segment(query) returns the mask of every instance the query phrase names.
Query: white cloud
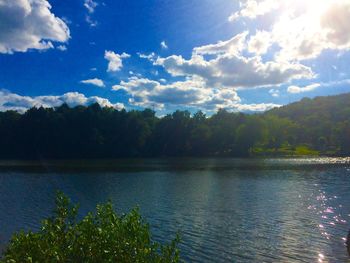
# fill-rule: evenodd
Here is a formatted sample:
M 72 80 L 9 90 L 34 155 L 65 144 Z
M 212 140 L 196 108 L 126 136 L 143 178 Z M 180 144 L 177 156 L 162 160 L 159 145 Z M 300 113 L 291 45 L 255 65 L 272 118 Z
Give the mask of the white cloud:
M 90 14 L 93 13 L 94 13 L 95 9 L 98 5 L 98 3 L 92 0 L 85 0 L 84 5 L 84 6 L 88 11 Z
M 350 49 L 350 33 L 349 29 L 350 19 L 350 1 L 335 1 L 330 7 L 324 14 L 321 18 L 321 25 L 325 28 L 327 32 L 326 34 L 326 38 L 329 42 L 330 48 L 345 49 Z
M 128 71 L 129 75 L 134 76 L 141 78 L 142 76 L 142 74 L 134 72 L 135 71 L 129 71 L 129 73 Z
M 160 57 L 153 53 L 148 55 L 138 54 L 142 58 L 148 59 L 153 65 L 163 67 L 165 71 L 174 77 L 183 77 L 184 81 L 169 82 L 153 81 L 145 79 L 131 79 L 114 88 L 124 89 L 132 96 L 131 103 L 138 104 L 157 103 L 161 105 L 172 104 L 209 108 L 213 106 L 217 108 L 223 105 L 232 109 L 246 110 L 251 109 L 260 110 L 278 106 L 274 104 L 252 104 L 244 105 L 234 100 L 222 102 L 215 101 L 214 97 L 230 92 L 239 100 L 237 92 L 243 89 L 266 87 L 270 87 L 269 93 L 274 97 L 280 96 L 279 86 L 289 84 L 288 92 L 297 93 L 309 91 L 319 88 L 320 84 L 314 84 L 298 87 L 292 84 L 294 80 L 313 80 L 316 76 L 311 67 L 303 64 L 303 60 L 315 58 L 327 49 L 343 51 L 350 50 L 350 33 L 348 29 L 350 22 L 350 0 L 287 0 L 283 1 L 275 0 L 246 0 L 241 2 L 241 9 L 231 16 L 230 20 L 245 18 L 254 19 L 275 12 L 274 17 L 270 16 L 266 23 L 257 25 L 254 33 L 247 31 L 242 32 L 226 40 L 193 48 L 191 57 L 187 58 L 175 54 L 167 57 Z M 144 89 L 136 89 L 136 83 Z M 170 96 L 169 100 L 165 99 L 165 95 Z M 189 94 L 196 91 L 196 96 Z M 177 102 L 174 98 L 180 98 Z
M 61 45 L 57 46 L 57 49 L 61 51 L 66 51 L 67 49 L 68 48 L 64 45 Z
M 0 93 L 0 111 L 13 110 L 21 112 L 24 112 L 30 108 L 35 107 L 43 107 L 47 108 L 52 107 L 57 107 L 65 103 L 72 107 L 79 105 L 90 105 L 94 103 L 98 103 L 103 107 L 112 107 L 116 109 L 121 109 L 125 106 L 121 103 L 112 103 L 107 99 L 95 96 L 87 97 L 83 94 L 76 92 L 71 92 L 58 96 L 53 96 L 49 95 L 45 96 L 38 96 L 34 97 L 26 96 L 22 96 L 17 94 L 2 90 Z
M 113 86 L 113 90 L 123 90 L 128 93 L 131 97 L 129 101 L 130 104 L 143 107 L 154 107 L 158 109 L 161 109 L 165 107 L 172 107 L 176 108 L 183 107 L 192 107 L 201 109 L 207 111 L 213 111 L 222 108 L 237 111 L 263 111 L 281 105 L 266 103 L 268 104 L 240 104 L 240 99 L 234 89 L 222 89 L 208 88 L 202 80 L 194 78 L 183 81 L 178 81 L 167 84 L 144 78 L 130 77 L 128 81 L 123 81 L 118 85 Z
M 350 32 L 347 27 L 350 23 L 350 0 L 310 0 L 306 1 L 300 0 L 287 0 L 283 1 L 275 0 L 263 0 L 261 1 L 247 0 L 240 11 L 236 12 L 234 16 L 236 18 L 248 17 L 253 19 L 260 15 L 264 15 L 273 10 L 278 10 L 274 20 L 269 31 L 258 31 L 256 35 L 252 36 L 248 46 L 248 51 L 258 54 L 265 54 L 271 45 L 275 44 L 280 47 L 280 51 L 275 54 L 277 60 L 294 61 L 299 61 L 316 58 L 326 49 L 341 50 L 350 50 Z
M 211 44 L 194 48 L 190 59 L 184 59 L 182 56 L 174 55 L 164 58 L 158 57 L 153 63 L 162 67 L 173 76 L 199 77 L 206 82 L 206 86 L 214 88 L 233 88 L 244 89 L 280 85 L 296 79 L 309 79 L 315 77 L 310 67 L 305 66 L 295 61 L 277 60 L 265 61 L 261 58 L 260 53 L 265 53 L 271 43 L 263 39 L 269 33 L 265 31 L 259 32 L 247 41 L 248 32 L 246 31 L 232 37 L 232 38 L 226 41 L 220 41 L 215 44 Z M 245 54 L 247 49 L 254 53 L 254 56 L 246 56 Z
M 271 96 L 275 97 L 279 97 L 280 93 L 281 92 L 277 89 L 270 89 L 269 92 L 271 95 Z
M 241 3 L 241 9 L 230 16 L 228 20 L 232 22 L 233 21 L 235 21 L 240 18 L 246 17 L 252 19 L 256 18 L 256 17 L 264 15 L 275 9 L 279 6 L 279 4 L 277 0 L 264 0 L 260 1 L 252 0 L 246 0 L 242 2 Z
M 14 52 L 25 52 L 30 49 L 45 50 L 45 49 L 54 48 L 52 42 L 59 42 L 64 43 L 68 41 L 70 37 L 70 32 L 68 27 L 64 21 L 54 15 L 51 11 L 51 6 L 48 1 L 44 0 L 0 0 L 0 53 L 6 53 L 10 54 Z
M 258 55 L 265 54 L 268 50 L 272 43 L 271 36 L 271 35 L 269 32 L 265 31 L 258 31 L 255 35 L 251 37 L 248 43 L 248 51 L 252 53 L 254 53 Z
M 289 92 L 287 93 L 292 93 L 294 94 L 308 92 L 316 89 L 320 87 L 321 85 L 318 83 L 314 83 L 316 84 L 311 84 L 307 86 L 303 87 L 295 86 L 296 85 L 289 86 L 287 90 Z
M 242 111 L 260 112 L 262 112 L 275 108 L 281 107 L 282 105 L 271 103 L 261 103 L 259 104 L 238 104 L 231 110 Z
M 331 88 L 349 86 L 350 84 L 350 79 L 340 79 L 342 80 L 331 81 L 329 82 L 315 83 L 302 87 L 294 85 L 289 86 L 287 90 L 289 93 L 293 93 L 295 94 L 312 91 L 319 88 Z
M 132 96 L 131 103 L 146 104 L 152 103 L 164 105 L 175 104 L 179 107 L 184 106 L 191 106 L 201 108 L 205 110 L 223 108 L 242 111 L 262 111 L 279 105 L 270 103 L 254 104 L 241 104 L 237 91 L 244 89 L 253 89 L 261 87 L 275 87 L 270 93 L 273 97 L 279 96 L 278 86 L 300 79 L 311 79 L 315 77 L 310 67 L 303 65 L 296 61 L 276 60 L 263 60 L 260 55 L 266 52 L 272 44 L 264 38 L 270 35 L 268 31 L 257 31 L 256 35 L 247 40 L 248 32 L 246 31 L 232 37 L 228 40 L 193 48 L 192 55 L 188 60 L 179 55 L 172 55 L 168 57 L 141 56 L 152 61 L 154 65 L 161 66 L 174 77 L 183 77 L 187 80 L 170 83 L 162 83 L 148 80 L 132 79 L 113 88 L 123 89 Z M 145 84 L 154 86 L 149 90 L 150 94 L 146 92 Z M 225 99 L 229 93 L 230 99 Z M 170 96 L 167 101 L 165 95 Z M 174 101 L 175 97 L 180 99 Z M 250 55 L 245 51 L 250 51 Z M 156 100 L 161 98 L 161 102 Z M 195 93 L 196 97 L 191 94 Z
M 105 51 L 105 53 L 104 58 L 109 61 L 108 65 L 107 72 L 113 72 L 120 71 L 123 66 L 123 60 L 121 59 L 129 58 L 130 56 L 129 54 L 125 53 L 125 52 L 121 54 L 117 54 L 112 51 Z
M 235 91 L 230 89 L 221 90 L 217 89 L 209 89 L 205 87 L 205 83 L 198 79 L 190 79 L 183 81 L 179 81 L 168 84 L 162 84 L 157 81 L 144 78 L 130 77 L 128 81 L 123 81 L 118 85 L 113 86 L 113 90 L 124 90 L 132 97 L 129 101 L 130 104 L 144 107 L 151 107 L 163 108 L 170 105 L 179 107 L 181 106 L 196 107 L 200 108 L 213 109 L 217 107 L 229 107 L 231 104 L 240 100 Z
M 325 42 L 324 35 L 325 31 L 320 27 L 318 18 L 310 22 L 310 14 L 304 14 L 297 17 L 289 15 L 283 17 L 274 25 L 270 34 L 271 43 L 276 43 L 281 49 L 276 55 L 276 59 L 289 61 L 294 60 L 298 60 L 298 61 L 317 57 L 324 49 L 328 48 L 328 44 Z
M 153 62 L 157 59 L 157 55 L 153 52 L 149 54 L 137 53 L 137 54 L 140 58 L 150 60 L 148 61 Z
M 89 25 L 91 27 L 96 27 L 98 24 L 99 23 L 90 16 L 91 15 L 86 15 L 85 20 Z
M 190 77 L 194 76 L 202 78 L 206 83 L 206 85 L 215 88 L 238 88 L 243 89 L 269 86 L 274 85 L 279 85 L 290 81 L 294 79 L 309 78 L 314 77 L 311 69 L 298 63 L 293 63 L 282 61 L 278 62 L 274 61 L 263 62 L 260 57 L 245 57 L 241 55 L 227 54 L 219 55 L 212 59 L 206 60 L 203 56 L 193 55 L 188 61 L 181 56 L 174 55 L 166 58 L 158 58 L 155 64 L 163 66 L 172 76 L 186 76 Z
M 123 103 L 111 103 L 108 99 L 99 97 L 97 96 L 91 96 L 93 97 L 88 97 L 86 103 L 85 101 L 85 105 L 90 105 L 96 103 L 97 103 L 102 107 L 110 107 L 119 110 L 124 109 L 125 107 Z
M 85 0 L 84 3 L 84 7 L 87 9 L 88 13 L 85 17 L 85 21 L 89 24 L 90 27 L 96 27 L 98 24 L 98 22 L 92 18 L 92 14 L 94 13 L 96 8 L 99 4 L 96 2 L 92 0 Z
M 90 79 L 79 81 L 84 84 L 89 84 L 94 85 L 100 87 L 105 87 L 105 86 L 104 82 L 101 79 L 95 78 L 91 79 Z
M 226 41 L 219 41 L 219 42 L 215 44 L 211 44 L 199 47 L 195 47 L 193 50 L 193 54 L 198 55 L 208 55 L 229 54 L 238 55 L 245 47 L 245 40 L 248 33 L 247 31 L 244 32 L 236 35 L 230 39 Z
M 168 46 L 166 42 L 164 41 L 163 40 L 160 44 L 161 48 L 164 49 L 168 49 Z

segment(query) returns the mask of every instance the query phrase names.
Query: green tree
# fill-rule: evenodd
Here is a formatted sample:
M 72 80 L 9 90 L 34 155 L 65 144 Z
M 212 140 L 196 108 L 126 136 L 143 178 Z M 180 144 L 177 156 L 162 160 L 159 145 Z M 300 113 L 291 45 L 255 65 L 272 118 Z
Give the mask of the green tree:
M 264 120 L 266 124 L 268 131 L 268 147 L 276 149 L 280 148 L 283 143 L 288 142 L 289 136 L 290 135 L 295 133 L 297 129 L 296 125 L 290 120 L 286 118 L 281 118 L 277 116 L 273 115 L 267 115 Z
M 306 145 L 311 149 L 317 149 L 328 154 L 350 155 L 349 131 L 350 111 L 350 93 L 329 97 L 318 97 L 314 99 L 305 99 L 295 103 L 271 110 L 263 114 L 253 114 L 235 113 L 222 109 L 210 116 L 206 115 L 200 111 L 193 115 L 186 111 L 177 111 L 164 117 L 157 117 L 154 111 L 147 109 L 142 111 L 136 110 L 119 110 L 109 107 L 102 107 L 96 103 L 89 106 L 78 106 L 71 108 L 66 104 L 56 108 L 33 108 L 22 114 L 12 111 L 0 112 L 0 159 L 49 159 L 106 158 L 164 156 L 247 156 L 253 147 L 259 148 L 257 152 L 266 150 L 275 149 L 277 154 L 288 151 L 292 154 L 298 146 Z
M 0 261 L 5 263 L 54 262 L 114 262 L 131 263 L 136 262 L 145 263 L 152 262 L 166 263 L 179 262 L 179 251 L 177 247 L 179 242 L 178 236 L 169 245 L 162 245 L 152 240 L 149 226 L 140 215 L 138 209 L 134 209 L 128 214 L 120 216 L 114 211 L 111 203 L 109 202 L 103 205 L 98 205 L 95 213 L 90 213 L 80 221 L 77 219 L 78 207 L 71 204 L 70 200 L 60 192 L 56 199 L 56 208 L 52 217 L 43 221 L 41 229 L 37 232 L 21 232 L 13 236 Z
M 239 126 L 236 132 L 236 147 L 237 147 L 236 151 L 238 151 L 238 155 L 243 156 L 249 156 L 253 147 L 258 143 L 264 143 L 267 138 L 267 130 L 266 125 L 262 119 L 257 116 L 250 116 L 248 120 L 243 124 Z
M 208 121 L 205 114 L 203 112 L 199 111 L 198 112 L 194 114 L 190 124 L 190 135 L 189 142 L 191 150 L 190 149 L 190 154 L 196 156 L 205 156 L 210 154 L 210 142 L 212 134 L 211 135 L 211 130 L 208 124 Z
M 347 121 L 340 124 L 337 130 L 338 134 L 338 138 L 340 146 L 340 150 L 341 154 L 349 156 L 350 154 L 350 121 Z

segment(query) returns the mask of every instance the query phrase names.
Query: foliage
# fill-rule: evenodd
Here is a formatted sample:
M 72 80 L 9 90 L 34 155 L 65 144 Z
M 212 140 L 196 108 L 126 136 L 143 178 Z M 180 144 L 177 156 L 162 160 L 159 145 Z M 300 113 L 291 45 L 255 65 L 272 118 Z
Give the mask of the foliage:
M 61 158 L 67 159 L 78 158 L 158 157 L 167 156 L 236 156 L 240 157 L 253 155 L 257 152 L 266 154 L 273 153 L 277 155 L 322 154 L 350 155 L 350 93 L 331 97 L 319 97 L 312 100 L 308 99 L 279 108 L 274 109 L 262 114 L 253 114 L 233 113 L 222 109 L 209 117 L 200 111 L 192 115 L 187 111 L 176 111 L 161 118 L 157 117 L 154 111 L 148 109 L 141 111 L 119 111 L 112 108 L 101 108 L 97 103 L 88 107 L 80 106 L 69 108 L 66 104 L 53 109 L 33 108 L 22 114 L 12 111 L 0 112 L 0 158 L 26 159 Z M 302 149 L 306 145 L 309 150 Z
M 137 209 L 132 210 L 129 214 L 120 216 L 116 214 L 110 202 L 103 205 L 98 205 L 96 213 L 90 213 L 80 221 L 77 218 L 78 207 L 71 204 L 69 199 L 59 192 L 56 199 L 56 207 L 53 217 L 43 221 L 40 231 L 36 232 L 21 232 L 14 235 L 0 262 L 12 263 L 19 262 L 23 263 L 28 262 L 119 262 L 160 262 L 164 263 L 179 262 L 179 252 L 177 246 L 179 241 L 178 237 L 168 245 L 161 245 L 152 241 L 149 226 L 141 217 Z

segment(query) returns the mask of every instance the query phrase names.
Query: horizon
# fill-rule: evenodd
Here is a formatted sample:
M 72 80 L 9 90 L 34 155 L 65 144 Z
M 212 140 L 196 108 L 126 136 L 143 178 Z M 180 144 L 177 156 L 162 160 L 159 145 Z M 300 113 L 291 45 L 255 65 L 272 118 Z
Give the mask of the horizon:
M 230 113 L 234 113 L 238 114 L 240 113 L 250 115 L 258 114 L 256 115 L 267 113 L 272 110 L 277 110 L 283 107 L 288 107 L 289 105 L 298 104 L 306 99 L 313 100 L 319 98 L 329 98 L 336 97 L 344 95 L 350 95 L 350 91 L 346 93 L 342 93 L 334 95 L 316 96 L 312 98 L 307 97 L 303 97 L 299 100 L 275 107 L 267 109 L 264 111 L 248 111 L 228 110 L 224 108 L 219 108 L 214 111 L 209 112 L 209 113 L 199 109 L 195 111 L 190 111 L 186 109 L 175 109 L 164 114 L 160 115 L 158 111 L 149 107 L 141 108 L 137 109 L 131 108 L 128 109 L 124 107 L 123 108 L 115 107 L 108 105 L 102 105 L 98 102 L 94 102 L 90 104 L 85 105 L 81 104 L 77 105 L 70 105 L 65 102 L 57 106 L 34 105 L 33 107 L 29 108 L 24 111 L 22 109 L 16 110 L 12 110 L 0 111 L 0 112 L 13 111 L 17 112 L 20 114 L 22 114 L 33 108 L 37 109 L 41 108 L 46 109 L 51 109 L 56 110 L 62 106 L 66 105 L 68 108 L 73 109 L 77 107 L 84 107 L 86 108 L 94 105 L 98 105 L 102 108 L 110 108 L 114 110 L 119 111 L 125 110 L 126 112 L 135 111 L 142 111 L 149 110 L 154 112 L 154 116 L 160 119 L 173 114 L 178 111 L 183 112 L 188 111 L 191 117 L 200 112 L 204 114 L 206 118 L 210 118 L 214 115 L 219 113 L 220 111 L 224 111 Z
M 2 25 L 0 36 L 0 111 L 13 110 L 24 111 L 32 107 L 56 107 L 66 102 L 71 107 L 96 103 L 118 109 L 135 110 L 150 108 L 163 115 L 179 110 L 187 110 L 193 113 L 200 110 L 210 115 L 220 109 L 242 112 L 262 112 L 306 98 L 343 94 L 350 92 L 350 79 L 347 65 L 350 60 L 350 34 L 347 29 L 350 19 L 350 4 L 347 0 L 325 1 L 321 4 L 315 0 L 306 2 L 302 1 L 247 0 L 239 2 L 224 0 L 214 2 L 207 0 L 179 1 L 175 3 L 156 0 L 148 1 L 116 2 L 109 0 L 82 0 L 69 2 L 40 0 L 3 1 L 0 5 L 0 21 Z

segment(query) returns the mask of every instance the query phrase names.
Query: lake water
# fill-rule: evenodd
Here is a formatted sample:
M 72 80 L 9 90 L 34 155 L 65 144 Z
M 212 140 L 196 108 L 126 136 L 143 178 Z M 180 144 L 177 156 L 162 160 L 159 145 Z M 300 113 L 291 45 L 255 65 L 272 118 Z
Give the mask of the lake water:
M 38 228 L 41 219 L 49 215 L 52 209 L 56 189 L 62 190 L 75 202 L 79 202 L 82 214 L 94 209 L 96 204 L 111 199 L 114 203 L 118 212 L 127 212 L 136 205 L 140 206 L 142 214 L 151 225 L 154 236 L 158 241 L 170 241 L 178 229 L 182 236 L 181 253 L 183 259 L 189 262 L 349 262 L 344 241 L 350 226 L 350 159 L 328 158 L 319 159 L 275 159 L 261 160 L 221 159 L 206 159 L 122 160 L 58 162 L 0 162 L 0 248 L 4 246 L 12 233 L 21 229 Z

